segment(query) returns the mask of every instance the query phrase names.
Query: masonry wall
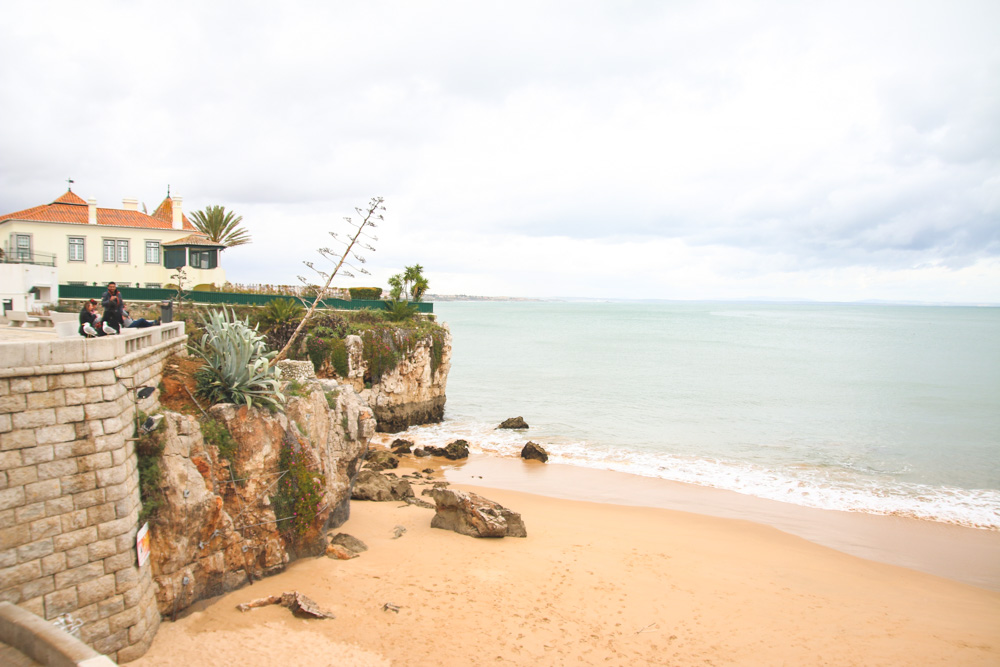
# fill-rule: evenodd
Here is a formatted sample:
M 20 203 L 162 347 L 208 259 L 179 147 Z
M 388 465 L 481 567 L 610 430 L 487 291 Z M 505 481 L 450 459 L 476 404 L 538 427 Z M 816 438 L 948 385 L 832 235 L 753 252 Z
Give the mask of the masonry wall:
M 9 601 L 51 621 L 65 614 L 81 623 L 80 638 L 98 651 L 123 663 L 145 653 L 158 627 L 159 619 L 149 564 L 138 567 L 135 541 L 139 508 L 138 472 L 133 437 L 136 407 L 150 413 L 157 405 L 158 392 L 136 404 L 133 388 L 158 385 L 166 357 L 184 348 L 183 323 L 174 323 L 97 339 L 49 340 L 38 342 L 0 343 L 0 601 Z

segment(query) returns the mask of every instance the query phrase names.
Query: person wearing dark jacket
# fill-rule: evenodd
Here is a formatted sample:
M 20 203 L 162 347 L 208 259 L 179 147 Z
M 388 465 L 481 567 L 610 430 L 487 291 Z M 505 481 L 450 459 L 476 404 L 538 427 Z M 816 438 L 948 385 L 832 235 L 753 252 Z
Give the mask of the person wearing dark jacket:
M 103 322 L 119 333 L 123 325 L 123 314 L 125 310 L 125 306 L 121 294 L 118 290 L 115 282 L 109 282 L 107 291 L 102 295 L 102 305 L 104 309 L 104 313 Z
M 89 299 L 84 305 L 80 312 L 79 318 L 80 326 L 77 332 L 82 336 L 87 336 L 89 337 L 105 335 L 99 326 L 100 320 L 96 312 L 97 301 L 94 299 Z

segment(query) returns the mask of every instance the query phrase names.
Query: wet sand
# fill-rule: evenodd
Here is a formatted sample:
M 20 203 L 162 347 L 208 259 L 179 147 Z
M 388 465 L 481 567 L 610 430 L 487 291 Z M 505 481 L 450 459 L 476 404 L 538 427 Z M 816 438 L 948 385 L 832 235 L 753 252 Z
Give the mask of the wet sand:
M 566 499 L 671 509 L 756 522 L 856 556 L 907 567 L 1000 592 L 1000 531 L 991 531 L 910 518 L 818 509 L 764 499 L 728 491 L 623 473 L 505 458 L 474 456 L 463 463 L 442 465 L 447 480 L 457 483 L 501 488 Z
M 339 529 L 365 541 L 370 548 L 355 560 L 303 559 L 284 573 L 200 605 L 176 623 L 164 622 L 150 652 L 136 665 L 437 665 L 682 665 L 729 664 L 752 665 L 1000 665 L 1000 593 L 934 575 L 850 555 L 757 522 L 666 509 L 553 498 L 500 488 L 511 479 L 545 480 L 549 494 L 565 482 L 564 493 L 605 501 L 625 492 L 631 503 L 651 492 L 629 475 L 624 488 L 604 472 L 584 471 L 586 476 L 516 461 L 473 461 L 445 470 L 450 479 L 468 476 L 485 488 L 474 489 L 524 515 L 528 538 L 476 539 L 429 527 L 433 510 L 397 503 L 353 502 L 351 519 Z M 278 606 L 241 613 L 234 608 L 239 602 L 296 589 L 337 614 L 333 621 L 300 620 Z M 398 539 L 393 537 L 397 525 L 407 529 Z M 399 607 L 398 613 L 384 608 L 386 602 Z

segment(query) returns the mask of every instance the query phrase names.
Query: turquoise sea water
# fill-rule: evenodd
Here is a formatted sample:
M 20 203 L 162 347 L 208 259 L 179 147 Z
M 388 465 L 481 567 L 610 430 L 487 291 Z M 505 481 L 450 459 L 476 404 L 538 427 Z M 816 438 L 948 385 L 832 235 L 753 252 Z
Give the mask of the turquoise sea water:
M 458 437 L 467 439 L 475 452 L 515 457 L 528 438 L 548 448 L 552 462 L 616 470 L 715 487 L 809 506 L 909 516 L 1000 530 L 1000 308 L 692 303 L 459 302 L 434 304 L 439 318 L 449 324 L 454 338 L 445 423 L 410 430 L 407 437 L 421 444 L 444 444 Z M 526 432 L 494 430 L 499 421 L 520 414 L 532 427 Z

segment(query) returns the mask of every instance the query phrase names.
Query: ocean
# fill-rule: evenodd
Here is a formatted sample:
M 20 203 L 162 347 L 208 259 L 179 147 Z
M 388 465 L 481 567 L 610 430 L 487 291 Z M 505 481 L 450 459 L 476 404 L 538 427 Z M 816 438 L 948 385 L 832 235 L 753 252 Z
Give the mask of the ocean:
M 812 507 L 904 516 L 1000 531 L 1000 308 L 817 304 L 554 302 L 439 302 L 433 307 L 454 335 L 444 422 L 410 429 L 404 436 L 418 444 L 442 446 L 459 437 L 467 440 L 473 453 L 514 458 L 528 439 L 545 446 L 553 463 L 619 471 L 717 488 Z M 504 418 L 521 415 L 531 427 L 526 431 L 495 430 Z

